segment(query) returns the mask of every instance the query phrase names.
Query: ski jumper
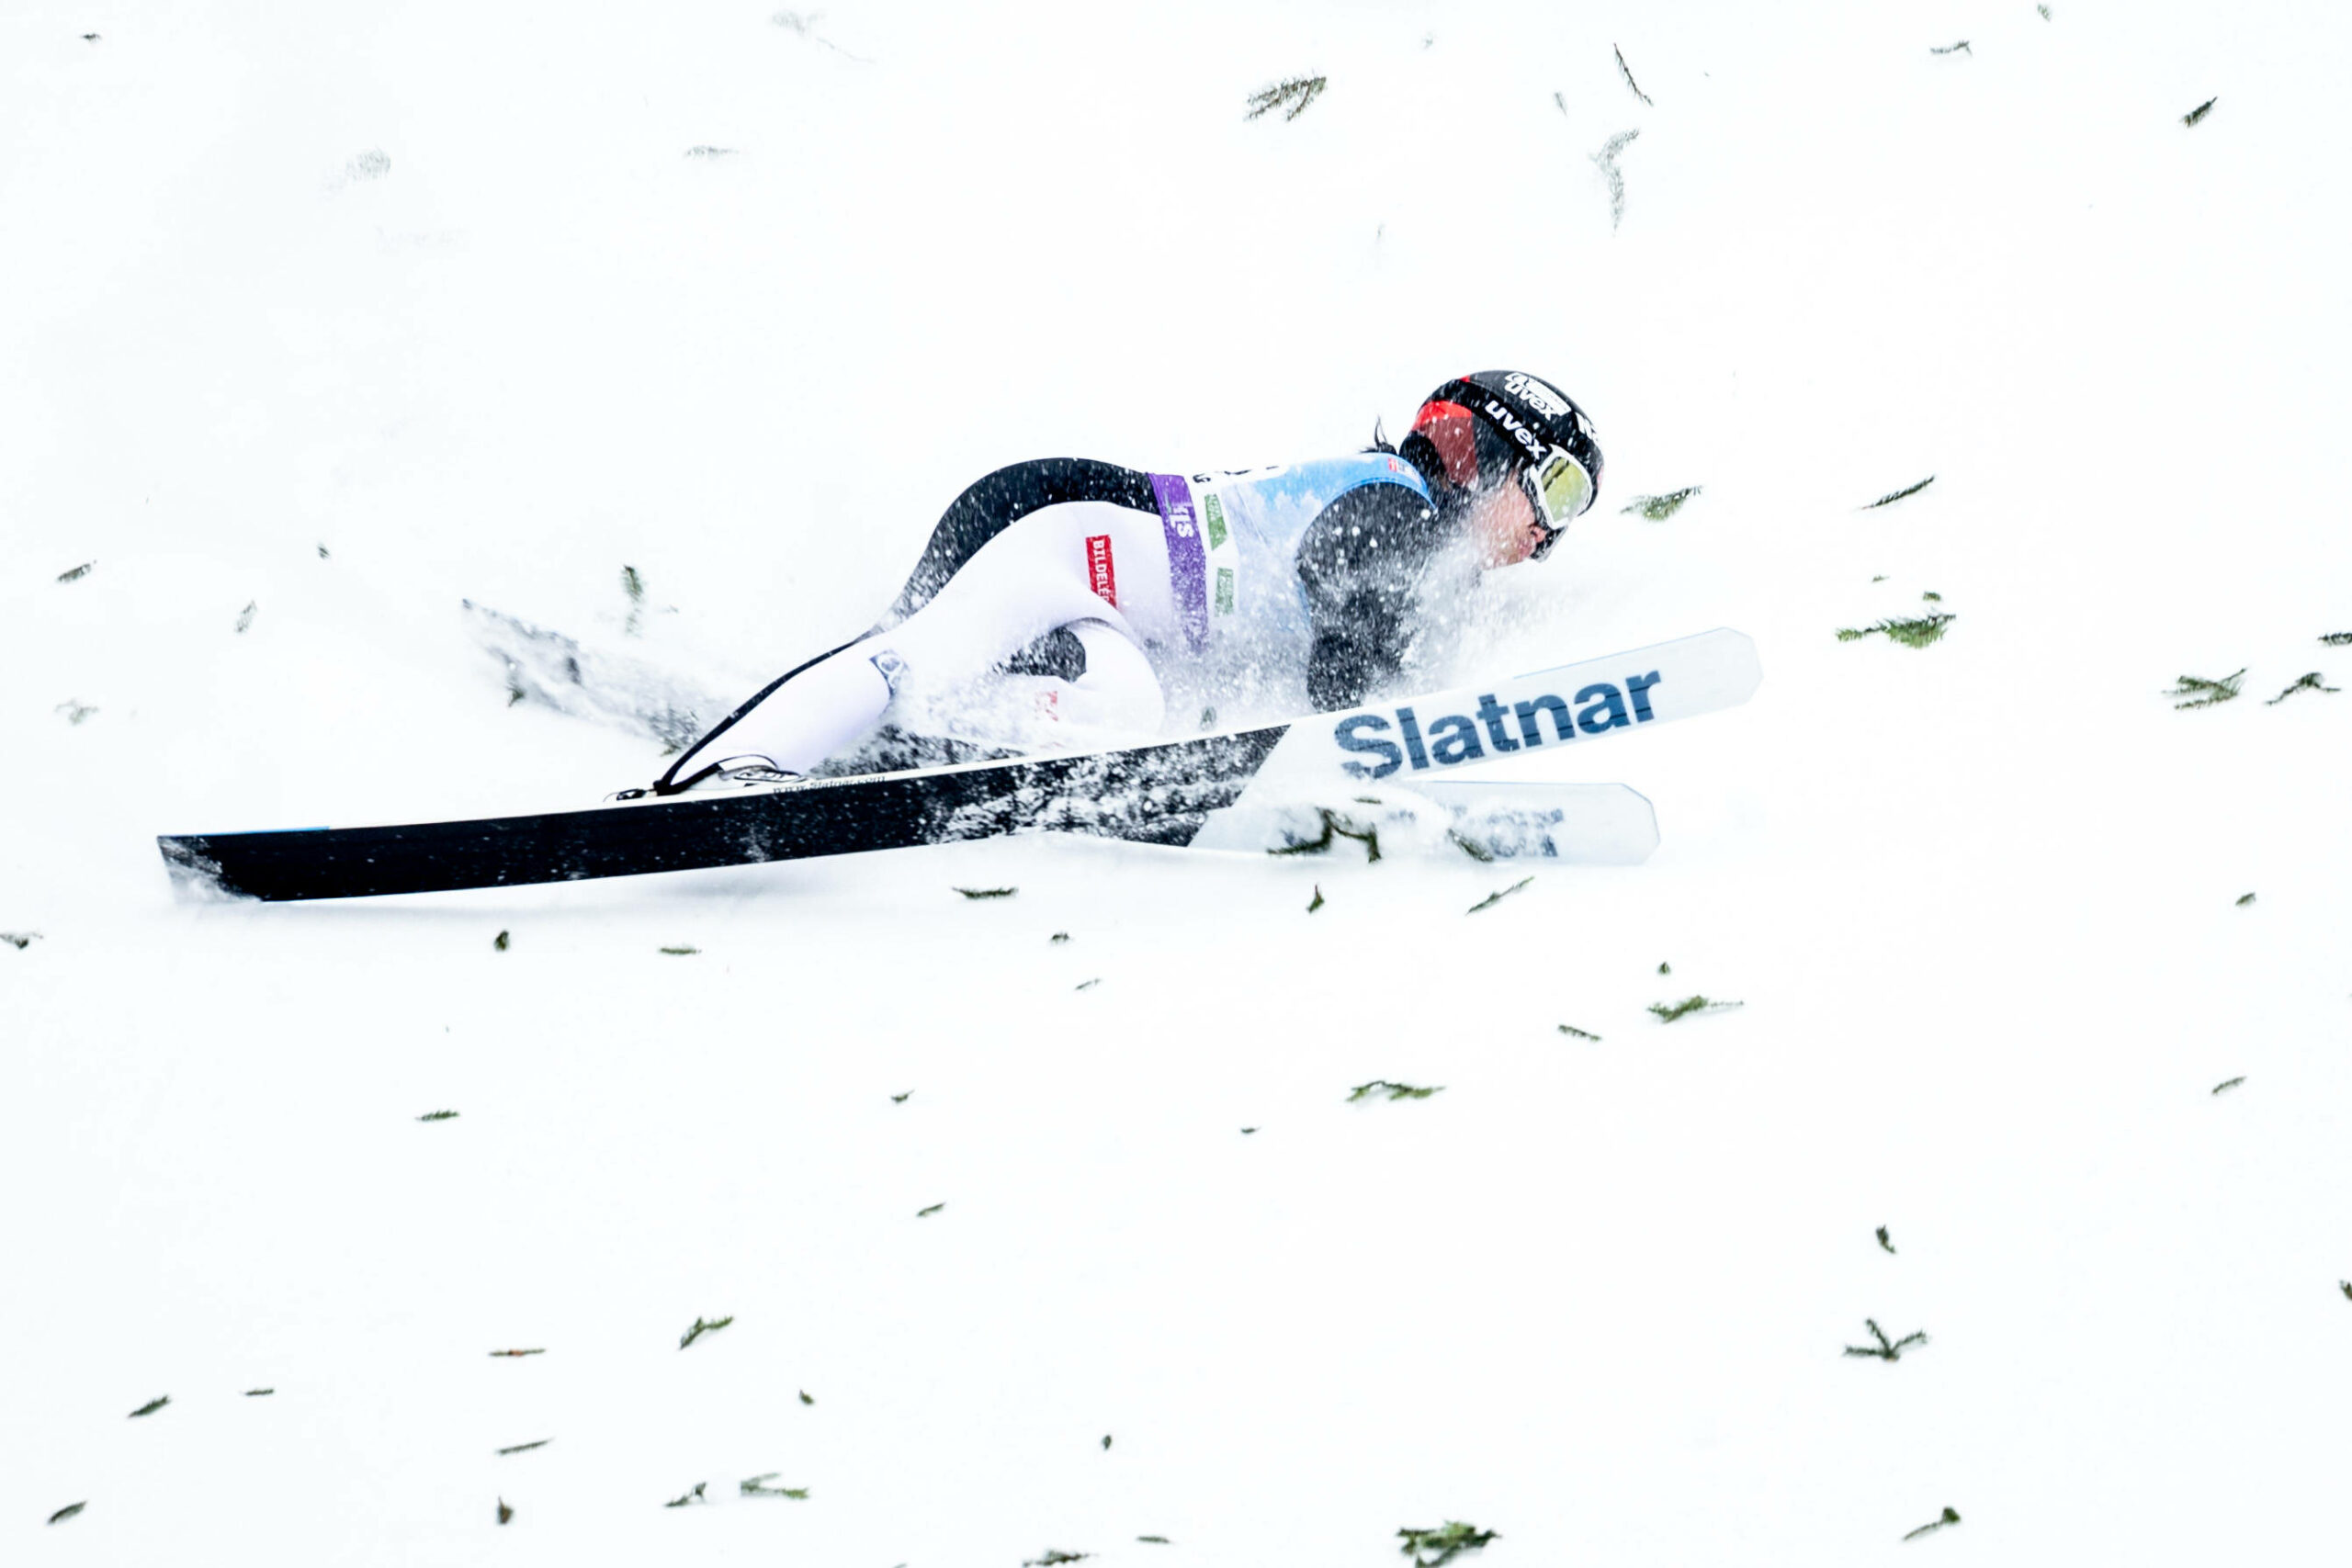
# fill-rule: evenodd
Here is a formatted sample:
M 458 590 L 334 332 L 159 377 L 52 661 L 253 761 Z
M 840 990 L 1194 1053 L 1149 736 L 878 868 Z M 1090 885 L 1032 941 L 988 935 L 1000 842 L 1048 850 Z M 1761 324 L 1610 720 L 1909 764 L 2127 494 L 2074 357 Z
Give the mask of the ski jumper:
M 1307 701 L 1317 712 L 1351 706 L 1398 671 L 1451 540 L 1422 475 L 1399 455 L 1375 449 L 1349 457 L 1261 469 L 1185 475 L 1148 473 L 1087 459 L 1037 459 L 996 471 L 971 486 L 946 510 L 899 596 L 868 634 L 787 673 L 695 742 L 657 788 L 676 789 L 740 757 L 803 773 L 871 735 L 910 679 L 935 690 L 997 675 L 1044 678 L 1038 699 L 1046 718 L 1156 736 L 1176 700 L 1189 733 L 1193 702 Z

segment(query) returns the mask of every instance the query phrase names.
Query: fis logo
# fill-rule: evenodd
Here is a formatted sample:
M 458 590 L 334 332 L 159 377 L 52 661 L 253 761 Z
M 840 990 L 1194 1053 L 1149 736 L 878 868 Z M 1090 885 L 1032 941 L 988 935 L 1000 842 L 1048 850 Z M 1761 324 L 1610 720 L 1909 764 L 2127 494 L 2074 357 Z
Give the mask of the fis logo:
M 1509 394 L 1528 403 L 1545 418 L 1555 419 L 1567 412 L 1570 406 L 1556 391 L 1544 383 L 1522 373 L 1513 372 L 1505 378 L 1504 389 Z
M 1356 778 L 1383 779 L 1409 764 L 1413 770 L 1448 767 L 1484 758 L 1489 748 L 1498 755 L 1545 745 L 1544 720 L 1548 717 L 1554 741 L 1566 744 L 1580 731 L 1589 736 L 1654 719 L 1650 692 L 1662 682 L 1658 671 L 1627 676 L 1623 685 L 1596 682 L 1577 692 L 1572 705 L 1549 693 L 1504 707 L 1492 694 L 1481 694 L 1474 716 L 1448 714 L 1429 720 L 1425 728 L 1410 705 L 1395 709 L 1395 721 L 1381 714 L 1359 714 L 1339 721 L 1333 736 L 1341 750 L 1377 759 L 1372 763 L 1351 760 L 1342 764 L 1343 771 Z

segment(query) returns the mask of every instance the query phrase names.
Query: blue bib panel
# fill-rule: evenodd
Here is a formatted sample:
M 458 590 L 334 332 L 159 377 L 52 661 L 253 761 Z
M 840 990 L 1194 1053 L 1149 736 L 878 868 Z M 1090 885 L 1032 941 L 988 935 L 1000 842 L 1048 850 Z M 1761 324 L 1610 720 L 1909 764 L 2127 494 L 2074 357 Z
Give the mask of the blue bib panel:
M 1174 476 L 1189 502 L 1189 515 L 1171 512 L 1167 486 L 1161 488 L 1163 513 L 1198 528 L 1199 544 L 1186 552 L 1199 559 L 1196 581 L 1204 615 L 1193 625 L 1205 624 L 1203 644 L 1237 638 L 1269 655 L 1280 644 L 1295 641 L 1303 661 L 1307 639 L 1306 605 L 1295 561 L 1308 525 L 1340 497 L 1366 484 L 1398 483 L 1428 501 L 1427 485 L 1412 465 L 1391 454 L 1370 452 L 1300 464 L 1246 470 Z M 1180 600 L 1193 585 L 1194 570 L 1177 571 Z

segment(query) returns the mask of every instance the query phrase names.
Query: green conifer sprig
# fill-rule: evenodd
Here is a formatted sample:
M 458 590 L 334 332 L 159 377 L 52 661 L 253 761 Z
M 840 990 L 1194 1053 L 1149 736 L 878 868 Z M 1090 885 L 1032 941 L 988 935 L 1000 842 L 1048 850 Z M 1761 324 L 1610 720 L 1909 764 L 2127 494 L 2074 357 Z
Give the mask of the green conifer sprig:
M 1875 1342 L 1872 1346 L 1844 1348 L 1844 1354 L 1849 1357 L 1879 1359 L 1891 1363 L 1899 1359 L 1905 1350 L 1928 1344 L 1929 1338 L 1924 1331 L 1917 1331 L 1892 1340 L 1873 1319 L 1866 1319 L 1866 1327 Z
M 1701 494 L 1703 487 L 1694 486 L 1657 495 L 1639 495 L 1632 498 L 1629 503 L 1621 509 L 1621 514 L 1638 514 L 1649 522 L 1662 522 L 1668 520 L 1686 503 Z
M 1256 120 L 1275 108 L 1284 108 L 1284 121 L 1295 120 L 1325 89 L 1328 79 L 1322 75 L 1290 78 L 1250 94 L 1247 101 L 1250 107 L 1244 120 Z
M 1399 1551 L 1410 1559 L 1417 1568 L 1441 1568 L 1464 1553 L 1479 1551 L 1493 1541 L 1501 1539 L 1498 1531 L 1481 1529 L 1465 1522 L 1450 1520 L 1436 1529 L 1404 1527 L 1396 1532 L 1402 1542 Z
M 956 886 L 952 889 L 970 900 L 984 900 L 1009 897 L 1016 895 L 1019 889 L 1014 886 L 978 888 Z
M 779 1487 L 768 1485 L 781 1472 L 765 1472 L 760 1475 L 744 1479 L 739 1483 L 739 1491 L 741 1495 L 779 1497 L 795 1500 L 807 1500 L 809 1495 L 809 1488 Z
M 1364 844 L 1367 864 L 1382 859 L 1377 826 L 1359 823 L 1350 817 L 1328 807 L 1317 807 L 1320 825 L 1320 833 L 1313 839 L 1301 839 L 1285 831 L 1285 844 L 1267 850 L 1270 855 L 1284 856 L 1328 852 L 1340 838 Z
M 1391 1102 L 1406 1100 L 1425 1100 L 1442 1090 L 1443 1086 L 1415 1086 L 1392 1080 L 1375 1079 L 1354 1087 L 1347 1097 L 1347 1104 L 1384 1097 Z
M 681 1350 L 689 1347 L 705 1335 L 717 1332 L 729 1325 L 735 1320 L 732 1314 L 715 1320 L 706 1320 L 698 1315 L 692 1326 L 682 1335 L 678 1345 Z
M 1655 107 L 1653 100 L 1639 87 L 1619 46 L 1612 44 L 1612 50 L 1623 78 L 1629 89 L 1647 107 Z
M 621 570 L 621 584 L 629 604 L 629 608 L 624 623 L 624 635 L 633 637 L 639 635 L 642 613 L 646 592 L 643 578 L 634 566 L 624 565 Z
M 1887 493 L 1858 509 L 1871 510 L 1884 507 L 1921 492 L 1934 482 L 1937 476 L 1932 474 L 1927 478 L 1901 489 Z
M 170 1396 L 167 1394 L 150 1401 L 130 1413 L 130 1418 L 138 1418 L 146 1416 L 157 1412 L 168 1405 L 171 1402 Z
M 1509 897 L 1521 891 L 1531 885 L 1535 878 L 1532 875 L 1522 878 L 1510 886 L 1492 893 L 1464 912 L 1474 914 L 1494 906 Z
M 2182 117 L 2182 122 L 2186 128 L 2193 128 L 2208 116 L 2219 100 L 2216 96 L 2206 100 Z
M 2184 674 L 2177 677 L 2176 687 L 2160 694 L 2177 699 L 2173 705 L 2177 711 L 2216 705 L 2236 698 L 2241 694 L 2240 685 L 2247 671 L 2242 670 L 2217 680 Z
M 2325 685 L 2319 671 L 2306 673 L 2274 697 L 2267 700 L 2265 705 L 2277 705 L 2297 692 L 2307 690 L 2331 694 L 2339 692 L 2340 688 Z
M 1563 1022 L 1557 1026 L 1559 1032 L 1564 1034 L 1599 1043 L 1602 1039 L 1599 1035 Z
M 1883 635 L 1892 641 L 1915 649 L 1925 649 L 1941 638 L 1951 622 L 1957 618 L 1953 613 L 1935 612 L 1923 617 L 1886 618 L 1863 628 L 1840 628 L 1836 633 L 1837 639 L 1842 642 L 1857 640 L 1873 635 Z
M 1962 1523 L 1962 1517 L 1958 1512 L 1947 1506 L 1938 1518 L 1905 1533 L 1901 1540 L 1908 1541 L 1936 1530 Z
M 694 1504 L 707 1504 L 706 1493 L 707 1483 L 697 1483 L 687 1492 L 663 1504 L 664 1508 L 679 1508 Z
M 1668 1024 L 1698 1012 L 1735 1009 L 1744 1006 L 1744 1002 L 1734 1000 L 1714 1000 L 1701 995 L 1694 995 L 1677 1003 L 1652 1003 L 1647 1010 Z

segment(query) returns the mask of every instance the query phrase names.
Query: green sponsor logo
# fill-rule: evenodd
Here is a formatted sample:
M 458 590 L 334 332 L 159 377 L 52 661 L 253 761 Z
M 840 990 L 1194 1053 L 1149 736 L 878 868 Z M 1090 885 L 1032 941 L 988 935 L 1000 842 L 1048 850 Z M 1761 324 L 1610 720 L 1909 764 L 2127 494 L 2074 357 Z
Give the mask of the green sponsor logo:
M 1235 611 L 1236 598 L 1236 573 L 1232 568 L 1218 568 L 1215 598 L 1215 610 L 1219 615 L 1230 615 Z
M 1223 547 L 1229 535 L 1219 499 L 1212 492 L 1204 497 L 1204 513 L 1208 542 L 1212 548 Z

